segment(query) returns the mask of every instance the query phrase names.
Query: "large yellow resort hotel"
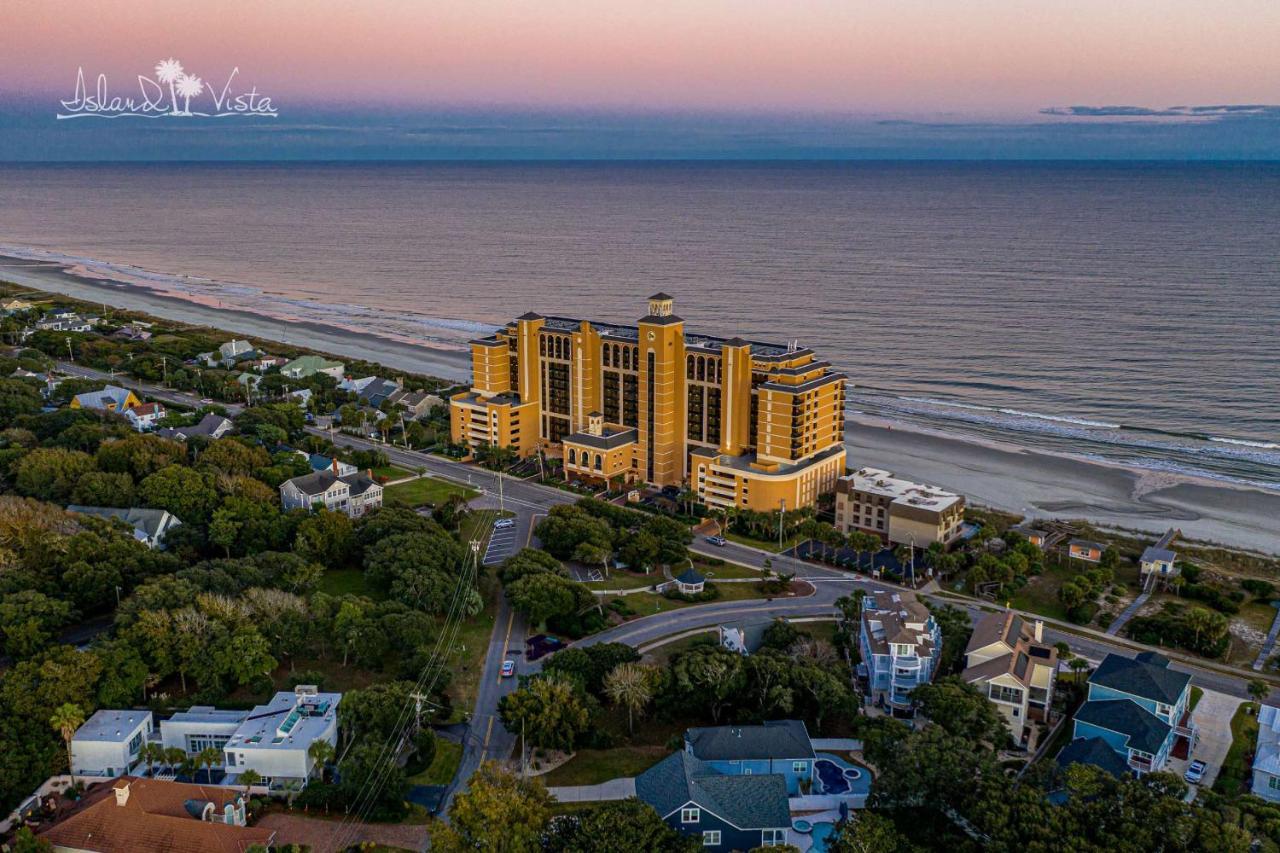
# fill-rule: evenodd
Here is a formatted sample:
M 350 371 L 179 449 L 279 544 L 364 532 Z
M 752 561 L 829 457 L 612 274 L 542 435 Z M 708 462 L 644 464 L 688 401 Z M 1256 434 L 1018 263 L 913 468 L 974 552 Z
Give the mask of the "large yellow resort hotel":
M 511 447 L 523 458 L 545 448 L 560 448 L 568 478 L 604 481 L 639 481 L 661 486 L 689 484 L 707 505 L 767 511 L 811 505 L 844 474 L 844 377 L 806 348 L 685 332 L 684 321 L 673 313 L 673 298 L 661 292 L 648 299 L 648 312 L 634 327 L 526 313 L 488 337 L 472 340 L 473 387 L 451 398 L 451 430 L 454 443 Z

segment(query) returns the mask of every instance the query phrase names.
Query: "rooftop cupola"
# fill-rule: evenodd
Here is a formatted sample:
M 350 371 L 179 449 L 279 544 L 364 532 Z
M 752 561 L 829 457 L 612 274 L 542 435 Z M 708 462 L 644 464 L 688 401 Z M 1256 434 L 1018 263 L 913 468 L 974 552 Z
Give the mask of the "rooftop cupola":
M 673 311 L 673 297 L 663 292 L 660 292 L 649 297 L 648 304 L 649 306 L 648 315 L 658 317 L 667 317 L 672 315 Z

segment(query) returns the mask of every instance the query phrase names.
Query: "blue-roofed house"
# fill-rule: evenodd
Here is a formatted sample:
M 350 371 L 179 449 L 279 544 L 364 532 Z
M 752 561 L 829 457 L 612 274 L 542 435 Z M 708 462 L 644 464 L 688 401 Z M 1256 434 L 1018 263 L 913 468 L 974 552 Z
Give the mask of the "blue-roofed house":
M 1163 770 L 1171 756 L 1186 757 L 1194 747 L 1197 735 L 1189 708 L 1191 680 L 1189 675 L 1170 670 L 1168 659 L 1154 652 L 1144 652 L 1131 659 L 1110 653 L 1089 678 L 1088 698 L 1077 713 L 1074 722 L 1073 740 L 1100 738 L 1136 772 L 1141 773 Z
M 74 396 L 70 402 L 70 408 L 75 409 L 83 408 L 122 413 L 126 410 L 140 406 L 143 402 L 130 390 L 112 385 L 108 385 L 100 390 L 82 393 Z
M 775 846 L 787 843 L 791 821 L 786 778 L 780 774 L 724 775 L 686 750 L 671 755 L 636 778 L 636 793 L 639 799 L 653 807 L 666 823 L 680 833 L 701 840 L 702 846 L 715 850 L 748 850 L 762 846 Z
M 785 778 L 787 795 L 796 796 L 802 793 L 802 782 L 807 786 L 813 776 L 815 753 L 804 723 L 798 720 L 766 721 L 760 725 L 706 727 L 686 730 L 684 741 L 684 752 L 707 764 L 718 773 L 729 775 L 753 775 L 776 774 Z
M 1254 759 L 1252 766 L 1252 793 L 1260 798 L 1273 802 L 1280 802 L 1280 708 L 1265 704 L 1260 706 L 1258 714 L 1258 732 Z

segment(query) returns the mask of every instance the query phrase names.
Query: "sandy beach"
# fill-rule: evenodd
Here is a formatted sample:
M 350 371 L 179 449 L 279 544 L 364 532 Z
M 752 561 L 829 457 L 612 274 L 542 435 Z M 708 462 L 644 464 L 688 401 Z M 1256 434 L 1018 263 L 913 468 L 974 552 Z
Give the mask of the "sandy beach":
M 876 467 L 963 493 L 974 503 L 1039 517 L 1083 518 L 1100 524 L 1159 532 L 1175 525 L 1191 538 L 1271 553 L 1280 553 L 1280 494 L 1178 475 L 1163 474 L 1024 449 L 1014 445 L 973 440 L 904 428 L 900 425 L 862 418 L 849 422 L 846 432 L 850 467 Z M 469 354 L 460 349 L 413 345 L 322 324 L 286 321 L 168 296 L 144 286 L 74 274 L 59 264 L 0 257 L 0 280 L 174 320 L 380 363 L 398 369 L 464 381 L 469 380 Z

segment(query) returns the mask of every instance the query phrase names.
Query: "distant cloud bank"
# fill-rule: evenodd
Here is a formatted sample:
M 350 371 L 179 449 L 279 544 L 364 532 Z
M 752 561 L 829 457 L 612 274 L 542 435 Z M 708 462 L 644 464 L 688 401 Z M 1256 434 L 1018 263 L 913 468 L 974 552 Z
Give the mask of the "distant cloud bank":
M 1256 104 L 1228 104 L 1224 105 L 1176 106 L 1160 108 L 1126 105 L 1049 107 L 1039 110 L 1042 115 L 1085 118 L 1099 118 L 1168 117 L 1202 119 L 1257 116 L 1271 118 L 1280 117 L 1280 105 Z

